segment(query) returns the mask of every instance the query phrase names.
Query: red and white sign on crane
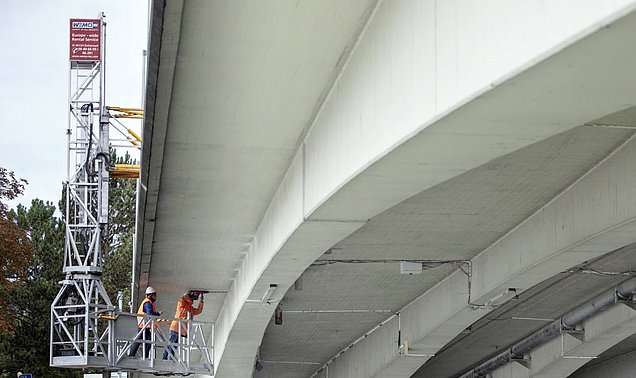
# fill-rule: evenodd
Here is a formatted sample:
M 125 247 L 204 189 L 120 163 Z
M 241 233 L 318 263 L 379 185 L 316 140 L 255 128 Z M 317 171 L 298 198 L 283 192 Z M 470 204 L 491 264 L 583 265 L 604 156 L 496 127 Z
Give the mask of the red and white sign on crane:
M 70 46 L 69 57 L 70 61 L 100 61 L 101 45 L 101 21 L 98 19 L 70 19 Z

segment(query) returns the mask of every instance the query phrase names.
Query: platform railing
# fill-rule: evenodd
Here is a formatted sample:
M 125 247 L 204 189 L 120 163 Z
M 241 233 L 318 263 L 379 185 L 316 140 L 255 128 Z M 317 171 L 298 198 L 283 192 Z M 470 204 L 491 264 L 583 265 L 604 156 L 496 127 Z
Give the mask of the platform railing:
M 214 348 L 205 341 L 213 339 L 214 323 L 180 319 L 167 319 L 155 316 L 142 316 L 130 313 L 104 311 L 91 314 L 91 318 L 98 320 L 103 326 L 98 338 L 78 343 L 73 343 L 72 348 L 67 347 L 68 341 L 52 339 L 53 349 L 50 365 L 60 367 L 90 367 L 111 370 L 137 371 L 153 373 L 160 375 L 184 375 L 195 374 L 214 375 Z M 176 342 L 169 342 L 170 326 L 174 320 L 176 323 L 179 336 Z M 130 356 L 131 348 L 138 344 L 136 356 Z M 68 317 L 68 321 L 77 322 L 81 317 L 77 319 Z M 66 335 L 69 329 L 61 324 Z M 145 329 L 150 329 L 149 335 Z

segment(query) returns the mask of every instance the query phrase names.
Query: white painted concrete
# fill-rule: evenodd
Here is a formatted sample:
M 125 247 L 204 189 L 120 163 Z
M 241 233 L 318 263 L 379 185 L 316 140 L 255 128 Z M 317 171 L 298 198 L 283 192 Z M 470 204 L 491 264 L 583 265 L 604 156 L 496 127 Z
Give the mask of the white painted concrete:
M 147 114 L 143 137 L 146 142 L 142 158 L 144 162 L 141 172 L 141 180 L 139 199 L 140 205 L 137 229 L 142 231 L 138 237 L 138 250 L 134 274 L 138 275 L 138 289 L 143 299 L 143 291 L 148 284 L 153 248 L 152 244 L 155 228 L 156 208 L 161 176 L 149 172 L 161 172 L 163 165 L 163 161 L 170 105 L 172 96 L 172 86 L 176 65 L 183 1 L 171 1 L 164 7 L 160 3 L 163 13 L 161 18 L 169 21 L 152 26 L 173 37 L 163 42 L 153 41 L 155 45 L 148 59 L 156 61 L 159 68 L 155 79 L 148 82 L 156 83 L 155 92 L 148 96 L 145 110 Z M 160 39 L 161 32 L 156 31 L 153 35 Z M 155 8 L 154 12 L 160 11 Z M 161 49 L 159 54 L 159 45 Z
M 255 352 L 275 306 L 256 303 L 271 283 L 279 285 L 272 299 L 279 300 L 302 271 L 327 249 L 363 225 L 366 220 L 409 197 L 510 152 L 605 115 L 636 104 L 636 79 L 631 73 L 636 60 L 633 52 L 610 43 L 634 32 L 634 16 L 612 23 L 635 9 L 634 1 L 584 1 L 564 0 L 548 3 L 528 0 L 512 3 L 501 0 L 473 4 L 469 1 L 381 1 L 340 74 L 288 168 L 262 218 L 248 220 L 259 225 L 241 260 L 217 320 L 215 339 L 217 377 L 251 376 Z M 633 241 L 632 232 L 636 227 L 635 178 L 621 171 L 634 158 L 632 146 L 624 159 L 614 156 L 611 167 L 602 166 L 474 260 L 471 299 L 482 304 L 502 288 L 516 287 L 522 290 L 575 263 Z M 484 313 L 469 310 L 467 278 L 456 272 L 402 311 L 402 328 L 414 354 L 433 353 Z M 378 358 L 367 361 L 361 347 L 350 349 L 333 363 L 329 376 L 363 376 L 413 372 L 421 361 L 416 357 L 398 358 L 397 345 L 388 337 L 378 337 L 379 342 L 363 347 Z M 188 129 L 175 129 L 174 172 L 186 172 L 186 157 L 178 143 L 188 143 Z M 164 206 L 166 217 L 177 207 L 185 215 L 201 215 L 195 205 L 179 207 L 182 197 Z M 187 119 L 187 97 L 183 98 L 173 114 Z M 608 87 L 613 90 L 600 96 L 594 90 Z M 165 229 L 178 226 L 163 219 Z M 196 74 L 186 83 L 197 84 Z M 207 119 L 201 111 L 199 121 Z
M 321 110 L 306 139 L 306 215 L 316 219 L 366 219 L 435 183 L 457 175 L 454 166 L 487 161 L 497 156 L 497 143 L 508 144 L 522 135 L 526 142 L 539 140 L 594 118 L 594 114 L 576 109 L 576 121 L 569 119 L 573 115 L 568 100 L 577 96 L 566 92 L 580 86 L 582 77 L 577 77 L 565 87 L 549 93 L 550 82 L 543 79 L 506 89 L 512 91 L 529 91 L 525 109 L 492 103 L 487 112 L 498 112 L 497 122 L 489 121 L 489 114 L 473 115 L 470 121 L 464 120 L 432 130 L 453 139 L 421 147 L 433 151 L 430 156 L 406 157 L 404 163 L 422 160 L 434 168 L 417 177 L 406 167 L 399 187 L 378 191 L 373 195 L 360 196 L 357 191 L 343 190 L 343 186 L 391 151 L 448 114 L 579 39 L 595 31 L 633 9 L 633 1 L 604 2 L 571 0 L 554 2 L 518 1 L 512 3 L 504 1 L 409 1 L 381 1 L 373 19 L 368 26 Z M 468 135 L 462 153 L 455 150 L 449 155 L 440 147 L 459 142 Z M 545 100 L 554 102 L 558 97 L 559 107 L 539 112 L 535 107 Z M 562 75 L 552 68 L 547 75 Z M 512 126 L 523 117 L 523 125 Z M 575 70 L 569 69 L 562 74 L 570 75 Z M 479 124 L 468 127 L 466 121 Z M 484 160 L 474 160 L 477 154 Z M 366 180 L 362 185 L 374 185 Z
M 416 356 L 401 355 L 395 339 L 397 332 L 390 338 L 373 334 L 365 339 L 365 343 L 357 348 L 367 351 L 367 355 L 383 350 L 389 353 L 381 358 L 367 359 L 347 352 L 339 356 L 329 365 L 329 377 L 368 377 L 377 375 L 383 377 L 410 377 L 428 358 L 416 355 L 428 355 L 432 356 L 448 342 L 475 321 L 487 313 L 487 310 L 473 310 L 467 307 L 468 299 L 468 279 L 462 272 L 455 272 L 436 286 L 411 303 L 400 312 L 400 322 L 403 341 L 409 345 L 409 354 Z M 337 376 L 336 372 L 348 372 Z
M 633 378 L 636 370 L 636 352 L 631 352 L 607 361 L 601 364 L 592 367 L 588 369 L 585 369 L 572 375 L 573 378 Z
M 296 157 L 277 194 L 260 227 L 238 273 L 216 325 L 214 344 L 216 349 L 225 352 L 228 338 L 232 338 L 232 344 L 226 349 L 233 351 L 226 356 L 229 365 L 235 364 L 241 366 L 240 372 L 251 371 L 256 351 L 275 305 L 254 303 L 262 298 L 270 284 L 279 285 L 271 299 L 275 301 L 280 300 L 289 287 L 308 265 L 319 255 L 331 246 L 332 240 L 339 240 L 362 225 L 362 222 L 310 221 L 303 222 L 302 209 L 303 192 L 302 171 L 302 154 Z M 237 374 L 232 369 L 228 367 L 227 374 Z M 271 270 L 263 271 L 265 266 L 271 266 Z M 220 355 L 214 356 L 218 362 Z M 293 230 L 291 235 L 284 233 Z
M 547 342 L 530 351 L 527 362 L 529 366 L 522 369 L 524 376 L 539 378 L 558 378 L 570 376 L 581 367 L 608 349 L 636 332 L 636 311 L 622 304 L 618 304 L 596 315 L 582 324 L 580 328 L 581 334 L 572 334 L 564 333 L 558 337 Z M 511 373 L 511 370 L 519 370 L 520 363 L 516 362 L 511 362 L 497 369 L 491 373 L 493 377 L 519 377 L 520 371 Z M 605 373 L 605 377 L 614 375 Z
M 636 172 L 630 168 L 636 160 L 636 138 L 633 138 L 612 156 L 595 168 L 548 204 L 472 260 L 471 303 L 482 305 L 506 288 L 515 288 L 519 293 L 556 274 L 582 262 L 604 254 L 636 241 Z M 403 338 L 409 341 L 410 349 L 415 353 L 435 354 L 442 347 L 486 312 L 472 310 L 468 304 L 468 287 L 466 277 L 458 270 L 401 311 L 401 325 Z M 392 353 L 394 359 L 388 364 L 365 360 L 356 360 L 353 355 L 344 354 L 332 363 L 360 368 L 371 364 L 378 371 L 396 376 L 411 376 L 417 368 L 403 374 L 405 359 L 398 358 L 399 352 L 395 347 Z M 574 223 L 578 226 L 566 230 L 567 226 Z M 388 342 L 380 337 L 379 342 L 384 344 Z
M 316 123 L 309 133 L 305 143 L 303 172 L 299 172 L 301 166 L 297 163 L 290 168 L 289 176 L 304 176 L 304 218 L 340 222 L 352 226 L 341 230 L 337 235 L 340 239 L 361 226 L 363 220 L 415 193 L 434 183 L 449 178 L 463 170 L 489 160 L 510 149 L 514 149 L 594 118 L 593 112 L 599 116 L 611 110 L 610 106 L 604 110 L 598 108 L 599 102 L 595 100 L 596 109 L 582 108 L 575 112 L 566 106 L 558 108 L 563 112 L 555 116 L 547 129 L 544 119 L 534 130 L 530 124 L 522 129 L 510 129 L 510 123 L 500 121 L 489 123 L 487 129 L 483 130 L 484 144 L 480 144 L 472 134 L 469 144 L 460 144 L 464 154 L 457 155 L 458 150 L 454 150 L 451 156 L 439 153 L 439 149 L 433 149 L 439 154 L 432 158 L 442 159 L 439 164 L 451 165 L 451 168 L 435 178 L 435 174 L 417 175 L 407 169 L 392 172 L 393 175 L 411 174 L 405 185 L 397 185 L 405 183 L 401 180 L 390 180 L 391 175 L 375 176 L 372 172 L 376 169 L 370 169 L 368 164 L 372 156 L 382 156 L 393 148 L 393 144 L 405 138 L 409 138 L 415 130 L 421 130 L 420 126 L 424 120 L 417 122 L 410 120 L 404 123 L 416 128 L 404 129 L 396 128 L 393 122 L 380 122 L 379 130 L 389 134 L 373 135 L 373 126 L 368 130 L 360 126 L 367 123 L 345 122 L 357 118 L 349 112 L 356 108 L 353 101 L 357 93 L 365 93 L 364 87 L 357 86 L 364 80 L 347 84 L 349 62 L 344 73 L 336 84 L 336 88 L 350 88 L 338 97 L 329 97 Z M 483 268 L 492 267 L 493 260 L 482 256 L 475 261 L 475 277 L 482 277 L 473 281 L 474 298 L 482 297 L 484 302 L 489 293 L 483 289 L 499 290 L 508 284 L 526 287 L 521 280 L 526 279 L 532 282 L 540 282 L 541 277 L 545 278 L 550 277 L 545 275 L 521 275 L 514 281 L 503 279 L 504 284 L 496 286 L 492 285 L 501 276 L 494 274 L 483 274 Z M 218 323 L 216 342 L 219 352 L 223 352 L 223 338 L 229 333 L 224 330 L 232 323 L 226 323 L 231 316 L 226 316 L 229 303 L 233 303 L 240 308 L 245 306 L 240 298 L 251 297 L 257 298 L 269 282 L 257 278 L 259 269 L 255 269 L 252 274 L 243 274 L 244 270 L 240 270 L 235 286 L 243 282 L 254 282 L 254 288 L 249 295 L 245 294 L 232 298 L 232 302 L 227 300 Z M 445 133 L 440 135 L 442 139 L 446 138 L 445 130 L 457 128 L 455 132 L 448 134 L 449 139 L 442 143 L 431 135 L 420 134 L 420 140 L 424 143 L 433 143 L 440 145 L 458 143 L 460 129 L 470 127 L 475 133 L 480 133 L 476 127 L 467 123 L 460 123 L 456 120 L 446 124 L 443 120 L 437 129 Z M 450 321 L 452 332 L 441 331 L 440 342 L 433 343 L 435 348 L 440 347 L 478 317 L 474 314 L 460 316 L 463 320 L 456 322 Z M 265 262 L 277 253 L 276 248 L 264 249 L 252 247 L 246 258 L 247 264 L 252 267 L 259 266 L 264 272 L 276 270 L 276 265 L 255 264 L 251 265 L 251 253 L 261 256 L 260 261 Z M 285 202 L 287 198 L 278 194 L 271 206 L 267 216 L 259 229 L 258 235 L 267 235 L 265 231 L 270 227 L 280 233 L 290 228 L 283 226 L 268 226 L 270 219 L 275 219 L 279 222 L 283 221 L 283 217 L 273 216 L 271 211 L 279 206 L 278 201 Z M 311 256 L 305 256 L 305 265 L 289 266 L 290 271 L 294 270 L 298 273 L 285 279 L 281 276 L 278 281 L 282 287 L 289 287 L 308 263 L 320 254 L 320 249 L 314 249 Z M 589 258 L 583 253 L 579 253 L 579 259 L 562 261 L 560 265 L 546 264 L 554 267 L 558 265 L 561 269 L 573 265 L 573 262 Z M 329 106 L 341 107 L 347 111 L 337 117 L 324 119 L 325 114 L 333 114 Z M 349 179 L 346 179 L 366 168 L 364 174 L 359 175 L 348 187 L 342 187 Z M 497 106 L 490 102 L 486 108 L 491 112 L 495 109 L 506 109 L 505 105 Z M 377 14 L 369 28 L 378 23 L 387 22 Z M 248 362 L 250 370 L 253 357 L 247 357 L 243 363 L 247 372 Z M 389 111 L 390 107 L 383 106 L 375 109 L 375 113 Z M 253 344 L 257 345 L 262 332 L 253 332 L 255 339 Z M 330 246 L 328 236 L 321 245 L 324 251 Z M 541 106 L 551 107 L 551 99 L 545 99 Z M 393 184 L 389 190 L 376 190 L 389 183 Z M 360 112 L 368 113 L 371 107 L 358 107 Z M 410 25 L 416 22 L 396 23 L 395 27 Z M 430 147 L 412 144 L 419 151 Z M 287 184 L 283 184 L 278 193 L 285 193 Z M 360 43 L 370 38 L 367 30 Z M 223 359 L 219 363 L 219 372 L 223 373 Z M 366 174 L 376 177 L 371 181 L 365 179 Z M 392 157 L 405 150 L 399 149 L 393 152 Z M 405 160 L 411 164 L 417 164 L 416 159 Z M 374 184 L 377 178 L 387 184 Z M 330 194 L 339 187 L 343 188 L 336 194 Z M 566 80 L 572 79 L 578 81 L 580 77 L 571 78 L 562 77 Z M 614 9 L 622 14 L 622 6 Z M 531 232 L 529 238 L 535 238 L 537 234 Z M 503 269 L 500 273 L 505 274 L 512 272 Z M 245 320 L 254 328 L 255 322 Z M 394 100 L 398 101 L 402 97 L 394 95 Z M 537 90 L 535 81 L 530 86 Z M 302 219 L 301 214 L 297 214 L 295 219 Z M 563 93 L 558 96 L 563 99 L 567 94 Z M 386 113 L 387 120 L 394 118 Z M 497 150 L 496 146 L 503 146 L 502 150 Z M 355 50 L 354 57 L 361 53 Z M 511 136 L 493 137 L 502 134 Z M 331 239 L 331 243 L 335 243 L 338 239 Z M 604 43 L 599 40 L 590 43 Z M 553 269 L 543 271 L 554 273 Z M 567 119 L 574 115 L 577 119 Z M 523 139 L 519 139 L 519 134 L 523 135 Z M 576 241 L 578 235 L 571 238 Z M 495 115 L 500 120 L 502 115 Z M 566 86 L 559 86 L 559 88 L 569 88 Z M 419 178 L 413 182 L 414 176 Z M 480 282 L 481 278 L 488 282 Z M 434 114 L 428 115 L 434 119 Z M 405 143 L 407 149 L 410 143 Z M 380 163 L 389 160 L 385 158 Z M 622 96 L 620 101 L 626 100 Z M 527 108 L 528 103 L 522 105 Z M 584 110 L 591 111 L 587 114 Z M 539 131 L 534 133 L 529 130 Z M 369 60 L 363 59 L 369 64 Z M 586 68 L 590 67 L 586 62 Z M 255 289 L 261 286 L 261 290 Z
M 513 362 L 493 371 L 488 378 L 529 378 L 529 369 L 521 364 L 517 362 Z
M 530 353 L 531 363 L 531 377 L 552 378 L 569 376 L 588 362 L 618 343 L 636 332 L 636 311 L 620 303 L 600 313 L 582 324 L 584 334 L 582 339 L 565 334 L 550 343 L 538 348 Z
M 578 263 L 611 251 L 634 241 L 636 212 L 633 189 L 636 184 L 629 167 L 636 157 L 633 144 L 613 158 L 611 163 L 606 164 L 581 181 L 473 260 L 472 302 L 482 304 L 506 288 L 515 287 L 520 292 L 549 277 Z M 460 306 L 446 310 L 439 299 L 432 300 L 419 311 L 415 311 L 413 317 L 419 323 L 411 324 L 406 320 L 411 305 L 402 312 L 402 328 L 406 330 L 415 328 L 415 332 L 404 331 L 405 338 L 411 340 L 413 350 L 432 354 L 483 314 L 470 313 L 466 289 Z M 391 196 L 405 195 L 396 191 L 376 191 L 363 197 L 364 201 L 355 202 L 356 195 L 365 191 L 361 187 L 376 187 L 391 174 L 400 175 L 395 171 L 377 169 L 412 145 L 423 149 L 435 147 L 418 145 L 415 137 L 360 174 L 345 187 L 329 197 L 329 201 L 314 213 L 317 219 L 332 219 L 354 214 L 353 218 L 362 219 L 376 206 L 389 203 Z M 394 359 L 387 366 L 384 362 L 386 358 L 374 361 L 354 359 L 348 352 L 336 359 L 330 369 L 330 376 L 339 376 L 332 371 L 369 371 L 369 363 L 384 374 L 389 369 L 403 371 L 396 347 L 393 351 Z M 485 157 L 485 151 L 493 151 L 482 144 L 473 151 L 468 143 L 463 150 L 467 155 L 444 155 L 444 164 L 457 163 L 460 158 L 472 159 Z M 332 147 L 328 151 L 336 150 L 342 153 L 318 154 L 313 158 L 332 162 L 334 168 L 323 172 L 339 171 L 334 167 L 339 162 L 355 161 L 344 148 Z M 351 139 L 358 140 L 361 134 L 339 134 L 335 132 L 322 134 L 321 141 L 338 144 Z M 583 119 L 565 121 L 569 115 L 595 118 L 584 111 L 575 111 L 566 107 L 560 115 L 551 115 L 562 122 L 587 122 Z M 507 129 L 493 121 L 487 134 L 492 143 L 499 135 L 511 132 L 510 123 L 505 123 Z M 585 41 L 553 58 L 560 63 L 580 53 Z M 445 321 L 431 329 L 430 316 L 441 310 Z M 413 303 L 424 303 L 427 296 L 435 297 L 442 286 L 438 285 Z M 549 72 L 556 72 L 547 62 L 536 70 L 556 81 Z M 446 128 L 458 127 L 458 123 L 451 122 L 454 114 L 439 122 Z M 461 287 L 461 272 L 444 281 Z M 593 37 L 588 41 L 597 48 L 603 43 L 600 34 L 598 38 Z M 406 190 L 414 181 L 393 180 L 402 183 L 400 190 Z M 508 84 L 501 90 L 509 96 L 508 88 L 520 89 L 518 85 Z M 337 129 L 339 133 L 349 125 L 343 121 Z M 308 136 L 307 151 L 310 150 L 313 129 Z M 371 176 L 376 172 L 384 173 L 365 181 L 365 175 Z M 416 162 L 412 155 L 400 161 Z M 491 103 L 490 112 L 501 108 Z M 424 183 L 419 182 L 412 187 L 424 188 Z M 335 368 L 339 363 L 348 366 L 339 370 Z M 308 190 L 318 190 L 316 185 L 308 185 Z M 426 318 L 426 327 L 416 327 Z M 456 144 L 460 133 L 452 133 Z M 431 134 L 423 133 L 418 136 L 431 138 Z M 586 82 L 579 77 L 570 82 Z M 324 183 L 330 180 L 317 180 L 308 182 Z M 535 130 L 531 125 L 523 133 L 526 138 L 528 129 Z M 532 76 L 535 71 L 531 69 L 526 76 Z M 419 175 L 430 180 L 432 175 Z M 357 164 L 363 164 L 364 158 L 360 158 Z M 462 291 L 456 290 L 455 294 L 461 296 Z M 470 141 L 475 144 L 473 134 Z M 339 170 L 345 170 L 340 163 Z M 342 209 L 349 212 L 343 215 Z M 309 151 L 307 160 L 311 160 Z

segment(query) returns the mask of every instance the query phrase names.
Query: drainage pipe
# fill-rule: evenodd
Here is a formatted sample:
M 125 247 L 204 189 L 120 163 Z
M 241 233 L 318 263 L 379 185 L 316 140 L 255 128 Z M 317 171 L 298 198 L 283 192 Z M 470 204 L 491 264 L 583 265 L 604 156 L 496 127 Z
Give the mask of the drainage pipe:
M 607 308 L 617 303 L 618 299 L 625 300 L 632 300 L 636 292 L 636 278 L 631 278 L 610 289 L 588 302 L 584 304 L 517 343 L 504 352 L 484 362 L 461 376 L 460 378 L 471 378 L 484 377 L 488 373 L 510 362 L 514 359 L 520 359 L 531 350 L 540 345 L 548 341 L 562 333 L 562 330 L 573 330 L 576 326 Z

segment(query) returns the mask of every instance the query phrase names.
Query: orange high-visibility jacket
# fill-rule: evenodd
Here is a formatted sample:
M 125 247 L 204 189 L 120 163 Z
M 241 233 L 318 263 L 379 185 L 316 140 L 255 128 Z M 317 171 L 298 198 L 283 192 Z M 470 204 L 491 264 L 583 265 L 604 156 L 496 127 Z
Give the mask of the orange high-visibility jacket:
M 137 315 L 143 315 L 141 316 L 149 315 L 153 315 L 157 314 L 156 308 L 154 303 L 148 298 L 145 298 L 141 303 L 138 309 Z M 144 304 L 147 302 L 151 303 L 152 309 L 152 313 L 147 315 L 144 311 Z M 142 317 L 138 317 L 138 327 L 141 328 L 150 328 L 150 324 L 143 325 L 144 318 Z M 154 328 L 157 328 L 157 325 L 155 323 Z
M 192 306 L 193 302 L 186 293 L 178 301 L 176 310 L 174 318 L 183 319 L 191 319 L 192 317 L 201 313 L 203 308 L 203 301 L 200 301 L 197 309 Z M 173 320 L 171 323 L 170 331 L 181 334 L 181 336 L 187 336 L 187 325 L 181 321 L 181 328 L 179 331 L 179 321 Z

